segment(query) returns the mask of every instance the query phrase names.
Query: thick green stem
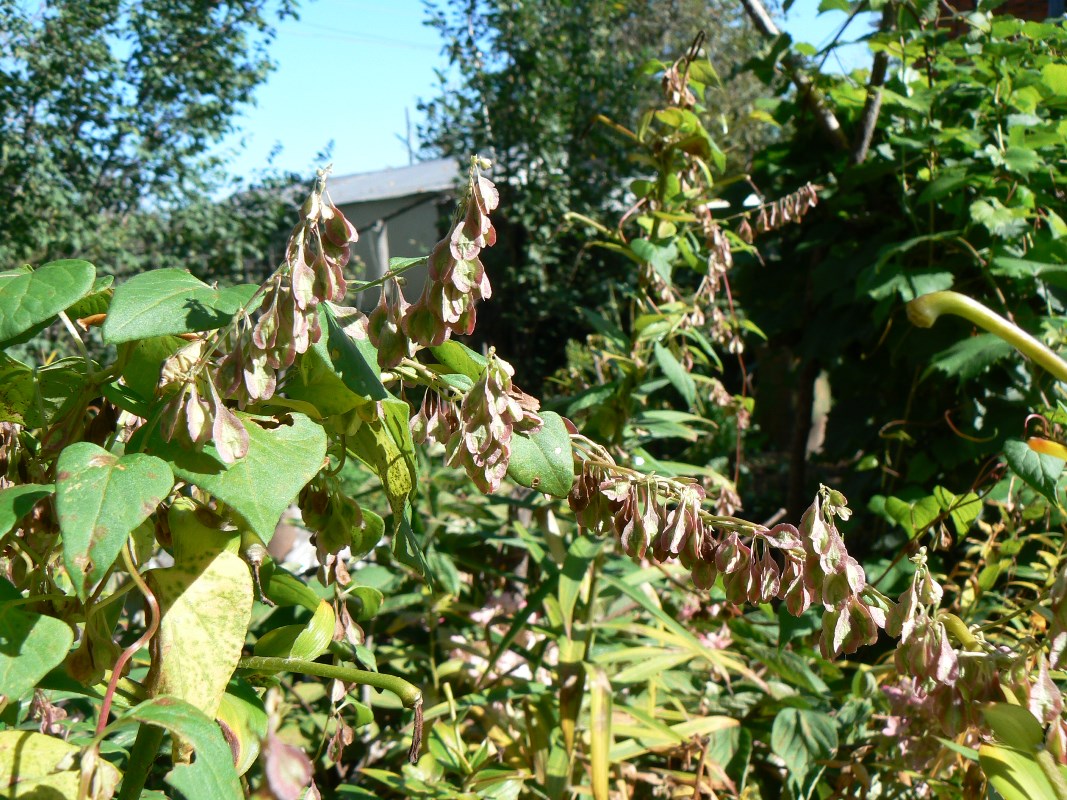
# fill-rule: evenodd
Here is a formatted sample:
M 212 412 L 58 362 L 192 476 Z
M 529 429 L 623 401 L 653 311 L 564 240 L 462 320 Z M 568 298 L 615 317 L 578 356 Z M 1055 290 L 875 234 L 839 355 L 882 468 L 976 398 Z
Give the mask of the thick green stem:
M 263 657 L 252 656 L 243 658 L 238 663 L 239 668 L 266 674 L 285 672 L 300 673 L 374 687 L 395 694 L 405 707 L 413 710 L 415 714 L 411 747 L 409 751 L 409 758 L 413 764 L 417 761 L 421 746 L 423 715 L 423 697 L 420 689 L 402 678 L 350 667 L 326 664 L 291 658 Z
M 157 756 L 164 732 L 162 727 L 141 723 L 130 755 L 117 800 L 137 800 L 140 796 L 142 790 Z
M 907 312 L 910 321 L 918 327 L 931 327 L 941 314 L 952 314 L 963 318 L 1007 342 L 1020 352 L 1038 364 L 1060 381 L 1067 382 L 1067 363 L 1049 348 L 1029 334 L 974 299 L 952 291 L 941 291 L 921 296 L 908 303 Z

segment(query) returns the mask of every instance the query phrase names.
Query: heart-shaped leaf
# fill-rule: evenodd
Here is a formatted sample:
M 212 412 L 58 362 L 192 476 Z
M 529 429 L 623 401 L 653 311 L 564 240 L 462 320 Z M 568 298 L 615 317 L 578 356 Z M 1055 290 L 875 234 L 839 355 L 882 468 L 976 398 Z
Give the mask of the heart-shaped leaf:
M 113 344 L 155 336 L 172 335 L 217 329 L 228 323 L 240 308 L 250 301 L 257 287 L 250 284 L 218 289 L 212 288 L 182 269 L 168 268 L 155 270 L 135 276 L 115 289 L 102 331 L 105 342 Z
M 327 441 L 324 429 L 305 415 L 293 412 L 280 422 L 239 413 L 237 417 L 249 433 L 249 446 L 246 456 L 232 464 L 224 463 L 213 446 L 209 445 L 199 452 L 182 446 L 179 442 L 164 442 L 157 428 L 153 431 L 145 448 L 169 462 L 176 476 L 209 492 L 244 517 L 251 529 L 266 542 L 270 541 L 281 515 L 300 491 L 323 468 Z
M 512 454 L 507 475 L 519 484 L 553 496 L 566 497 L 570 491 L 574 480 L 573 457 L 569 435 L 561 417 L 553 412 L 544 412 L 540 415 L 545 423 L 539 432 L 531 435 L 517 434 L 512 437 Z
M 84 260 L 62 260 L 48 263 L 31 272 L 8 273 L 0 283 L 0 343 L 7 341 L 50 319 L 76 302 L 92 290 L 96 268 Z
M 83 599 L 116 559 L 130 532 L 151 515 L 159 504 L 170 492 L 174 482 L 173 474 L 165 462 L 150 455 L 135 453 L 119 457 L 89 442 L 78 442 L 64 449 L 57 461 L 56 506 L 64 548 L 64 562 L 79 596 Z

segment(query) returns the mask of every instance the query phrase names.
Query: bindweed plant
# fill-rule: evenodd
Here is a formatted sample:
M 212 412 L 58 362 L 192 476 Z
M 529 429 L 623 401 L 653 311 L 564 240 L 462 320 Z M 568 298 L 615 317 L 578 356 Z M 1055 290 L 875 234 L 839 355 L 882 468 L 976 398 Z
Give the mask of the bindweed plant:
M 610 414 L 573 414 L 584 429 L 518 388 L 504 353 L 472 351 L 453 337 L 471 333 L 491 288 L 479 255 L 494 243 L 498 197 L 485 160 L 474 157 L 450 231 L 426 258 L 394 259 L 382 279 L 358 282 L 345 272 L 357 232 L 330 200 L 323 175 L 300 211 L 281 266 L 261 284 L 219 288 L 177 269 L 149 270 L 114 287 L 86 261 L 68 260 L 0 272 L 0 578 L 0 770 L 12 791 L 84 798 L 299 796 L 534 797 L 758 794 L 762 789 L 813 798 L 830 773 L 843 791 L 931 785 L 940 775 L 873 773 L 875 684 L 899 741 L 929 742 L 934 718 L 960 757 L 976 756 L 995 784 L 1061 788 L 1067 738 L 1053 674 L 1062 656 L 1067 589 L 1055 558 L 1043 574 L 1053 652 L 994 644 L 961 610 L 963 591 L 948 592 L 918 547 L 891 596 L 847 550 L 839 527 L 851 514 L 843 495 L 824 486 L 797 524 L 742 520 L 733 483 L 706 462 L 686 476 L 684 463 L 655 459 L 636 409 L 665 412 L 667 386 L 700 411 L 705 402 L 740 419 L 749 406 L 714 378 L 689 369 L 741 348 L 742 319 L 727 296 L 731 252 L 756 232 L 800 217 L 816 199 L 811 188 L 731 220 L 713 217 L 711 169 L 717 149 L 695 114 L 691 82 L 714 75 L 693 54 L 664 69 L 667 102 L 631 136 L 649 152 L 658 177 L 636 187 L 639 234 L 604 241 L 638 266 L 624 331 L 604 321 L 603 363 L 620 369 L 598 400 Z M 266 553 L 281 518 L 293 507 L 313 536 L 317 575 L 289 572 Z M 78 355 L 26 364 L 10 355 L 53 325 L 66 331 Z M 831 660 L 895 638 L 893 662 L 846 673 Z M 414 304 L 402 294 L 405 273 L 426 261 L 427 281 Z M 345 302 L 375 288 L 380 302 L 367 316 Z M 408 742 L 397 748 L 388 726 L 402 727 Z M 1002 744 L 981 744 L 991 728 Z

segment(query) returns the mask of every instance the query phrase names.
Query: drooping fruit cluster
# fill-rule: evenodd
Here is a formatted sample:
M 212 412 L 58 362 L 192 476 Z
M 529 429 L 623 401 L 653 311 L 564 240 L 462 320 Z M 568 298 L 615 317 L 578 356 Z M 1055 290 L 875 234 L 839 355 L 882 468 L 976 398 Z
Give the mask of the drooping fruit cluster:
M 848 554 L 834 518 L 848 519 L 848 510 L 840 494 L 824 487 L 804 516 L 799 527 L 781 523 L 769 529 L 727 517 L 718 517 L 703 510 L 704 490 L 699 484 L 637 475 L 628 470 L 616 470 L 601 454 L 597 464 L 585 460 L 568 500 L 580 526 L 593 533 L 616 532 L 625 551 L 637 561 L 647 558 L 659 563 L 677 558 L 691 573 L 698 588 L 710 588 L 721 573 L 727 599 L 733 603 L 765 603 L 774 598 L 782 599 L 791 614 L 800 615 L 815 602 L 824 605 L 822 648 L 829 658 L 876 641 L 878 629 L 885 627 L 886 603 L 868 587 L 862 566 Z
M 491 297 L 491 287 L 480 257 L 481 250 L 496 243 L 496 233 L 489 216 L 499 203 L 499 195 L 493 183 L 481 174 L 481 169 L 489 167 L 489 162 L 476 157 L 472 162 L 463 201 L 460 205 L 458 219 L 447 236 L 437 243 L 428 259 L 428 276 L 421 295 L 413 305 L 406 302 L 394 281 L 389 290 L 384 287 L 377 307 L 370 316 L 369 330 L 371 342 L 379 349 L 379 365 L 385 370 L 394 367 L 406 356 L 412 355 L 415 348 L 440 345 L 454 334 L 467 335 L 473 332 L 476 322 L 476 302 Z
M 350 245 L 359 238 L 354 227 L 324 195 L 324 175 L 300 210 L 300 221 L 289 236 L 285 262 L 260 290 L 263 298 L 254 321 L 244 309 L 239 311 L 232 325 L 221 334 L 217 345 L 199 338 L 169 358 L 164 365 L 157 394 L 173 393 L 166 405 L 160 425 L 164 438 L 170 442 L 176 437 L 197 448 L 212 440 L 223 460 L 230 464 L 246 455 L 249 436 L 238 418 L 224 405 L 223 398 L 236 401 L 240 408 L 273 397 L 278 385 L 278 373 L 292 366 L 297 355 L 305 352 L 321 335 L 317 308 L 321 303 L 342 301 L 348 288 L 342 271 L 350 259 Z M 222 354 L 215 364 L 215 350 Z

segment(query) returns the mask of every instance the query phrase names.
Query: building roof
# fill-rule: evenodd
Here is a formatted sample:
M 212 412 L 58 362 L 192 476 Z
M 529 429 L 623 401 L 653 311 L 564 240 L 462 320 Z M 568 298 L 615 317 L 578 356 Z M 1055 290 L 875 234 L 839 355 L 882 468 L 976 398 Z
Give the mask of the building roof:
M 409 166 L 335 177 L 331 177 L 328 183 L 329 196 L 336 205 L 399 198 L 446 191 L 456 188 L 460 174 L 457 162 L 453 159 L 447 158 L 421 162 Z

